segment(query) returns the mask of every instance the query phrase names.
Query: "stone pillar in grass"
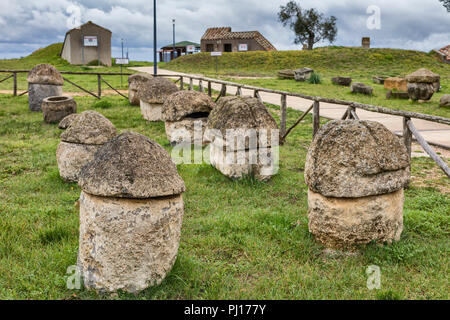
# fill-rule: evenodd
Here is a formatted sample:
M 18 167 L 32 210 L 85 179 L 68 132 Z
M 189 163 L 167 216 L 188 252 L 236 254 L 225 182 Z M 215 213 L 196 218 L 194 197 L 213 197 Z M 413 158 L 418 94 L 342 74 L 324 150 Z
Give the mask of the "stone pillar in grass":
M 318 241 L 328 248 L 333 249 L 353 250 L 356 245 L 363 245 L 374 241 L 380 243 L 398 241 L 403 229 L 403 208 L 404 196 L 403 189 L 410 181 L 410 160 L 405 146 L 401 140 L 380 123 L 369 121 L 347 120 L 333 120 L 320 128 L 309 149 L 305 167 L 305 179 L 309 188 L 308 197 L 308 205 L 309 229 Z
M 62 88 L 64 81 L 60 73 L 56 68 L 51 65 L 47 64 L 41 64 L 34 67 L 29 73 L 27 78 L 28 86 L 28 91 L 29 107 L 30 111 L 34 111 L 38 112 L 41 111 L 43 99 L 54 96 L 61 96 L 63 92 Z
M 140 85 L 148 80 L 153 78 L 153 76 L 149 74 L 145 73 L 139 73 L 131 75 L 128 79 L 129 87 L 129 101 L 131 105 L 138 106 L 140 105 L 140 101 L 138 92 L 139 90 Z
M 61 141 L 58 146 L 56 154 L 58 166 L 61 178 L 68 182 L 74 182 L 78 181 L 79 174 L 82 167 L 88 162 L 93 160 L 95 152 L 105 143 L 117 135 L 117 130 L 109 120 L 99 113 L 94 111 L 85 111 L 85 112 L 67 119 L 69 123 L 66 130 L 61 135 Z
M 414 101 L 429 101 L 432 97 L 434 93 L 439 91 L 440 87 L 440 76 L 424 68 L 422 68 L 409 75 L 406 77 L 407 85 L 407 89 L 410 99 Z
M 178 91 L 167 98 L 163 104 L 162 113 L 162 117 L 165 122 L 165 127 L 167 138 L 172 145 L 183 144 L 187 143 L 196 145 L 203 146 L 209 143 L 208 139 L 204 139 L 204 134 L 208 117 L 215 104 L 211 98 L 207 94 L 196 91 Z
M 160 77 L 149 79 L 141 84 L 138 91 L 140 102 L 140 106 L 141 112 L 144 118 L 149 121 L 162 121 L 162 106 L 166 98 L 170 95 L 178 91 L 178 87 L 171 81 L 167 79 Z
M 225 175 L 233 179 L 239 179 L 252 174 L 259 180 L 264 181 L 269 179 L 278 171 L 278 146 L 279 130 L 276 122 L 269 112 L 265 105 L 256 98 L 250 97 L 228 96 L 220 99 L 208 118 L 206 136 L 211 141 L 210 148 L 210 163 Z
M 155 142 L 144 136 L 133 132 L 124 132 L 105 144 L 96 154 L 94 160 L 83 167 L 79 181 L 82 191 L 80 199 L 80 229 L 78 267 L 84 281 L 85 287 L 102 292 L 111 292 L 122 290 L 135 293 L 152 286 L 160 284 L 172 268 L 177 256 L 184 210 L 182 194 L 185 190 L 185 185 L 167 151 Z

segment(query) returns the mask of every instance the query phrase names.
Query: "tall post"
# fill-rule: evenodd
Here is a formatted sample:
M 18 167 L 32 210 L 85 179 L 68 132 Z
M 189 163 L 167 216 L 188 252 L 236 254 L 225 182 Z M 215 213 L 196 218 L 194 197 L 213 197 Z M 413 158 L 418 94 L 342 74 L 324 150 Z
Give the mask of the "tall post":
M 121 67 L 121 88 L 123 88 L 123 63 L 122 65 L 123 61 L 124 60 L 122 60 Z M 123 59 L 124 57 L 123 41 L 123 37 L 121 40 L 121 43 L 122 53 L 121 58 Z
M 175 53 L 175 19 L 172 20 L 173 24 L 173 59 L 175 59 L 176 58 Z
M 184 80 L 183 76 L 180 76 L 180 90 L 184 90 Z
M 286 122 L 287 114 L 286 116 L 287 108 L 287 96 L 284 94 L 282 94 L 281 97 L 281 121 L 280 125 L 281 135 L 284 136 L 286 132 Z
M 157 25 L 156 16 L 157 18 L 156 11 L 156 0 L 154 0 L 154 45 L 153 43 L 154 49 L 154 71 L 154 76 L 158 75 L 157 74 Z
M 13 95 L 16 96 L 17 96 L 17 73 L 15 72 L 12 74 L 14 75 L 13 82 Z
M 97 75 L 98 79 L 98 97 L 101 98 L 102 91 L 101 82 L 102 79 L 100 74 Z
M 320 105 L 318 100 L 314 101 L 313 110 L 313 138 L 314 138 L 318 131 L 320 127 Z
M 211 81 L 208 81 L 208 94 L 211 98 L 212 94 L 212 90 Z
M 406 146 L 407 152 L 411 160 L 411 153 L 412 147 L 411 149 L 412 141 L 412 133 L 407 124 L 411 119 L 406 117 L 403 117 L 403 138 L 405 146 Z

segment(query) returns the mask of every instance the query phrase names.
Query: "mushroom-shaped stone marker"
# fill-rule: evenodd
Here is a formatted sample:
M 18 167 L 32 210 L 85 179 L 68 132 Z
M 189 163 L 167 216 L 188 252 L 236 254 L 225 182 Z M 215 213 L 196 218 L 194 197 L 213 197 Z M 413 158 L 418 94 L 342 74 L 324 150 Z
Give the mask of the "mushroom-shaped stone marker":
M 131 105 L 138 106 L 140 105 L 140 101 L 138 93 L 140 85 L 148 80 L 153 78 L 154 77 L 147 73 L 137 73 L 132 75 L 128 78 L 129 88 L 129 101 Z
M 121 290 L 135 293 L 161 283 L 173 266 L 178 252 L 184 207 L 182 194 L 185 190 L 184 182 L 178 174 L 176 167 L 166 150 L 157 143 L 142 135 L 132 132 L 125 132 L 115 137 L 98 150 L 93 161 L 83 167 L 79 181 L 82 191 L 80 199 L 80 230 L 78 268 L 84 279 L 85 286 L 89 289 L 110 292 Z
M 208 117 L 215 104 L 211 98 L 207 94 L 196 91 L 179 91 L 167 97 L 163 105 L 162 113 L 162 117 L 165 122 L 165 128 L 167 137 L 172 145 L 185 143 L 203 146 L 209 143 L 208 139 L 204 139 L 204 134 Z
M 60 73 L 56 68 L 51 65 L 47 64 L 39 64 L 32 69 L 28 74 L 27 80 L 28 84 L 28 91 L 29 107 L 30 111 L 41 111 L 43 99 L 54 96 L 61 96 L 63 93 L 62 88 L 64 81 Z
M 80 114 L 73 113 L 65 117 L 59 122 L 58 127 L 58 128 L 63 130 L 67 129 L 70 125 L 79 115 Z
M 105 143 L 117 135 L 117 130 L 109 120 L 99 113 L 94 111 L 86 111 L 72 118 L 68 127 L 61 135 L 61 141 L 58 146 L 56 154 L 58 166 L 61 178 L 68 182 L 74 182 L 78 181 L 79 174 L 82 167 L 88 162 L 92 160 L 96 151 Z
M 430 100 L 434 93 L 439 91 L 440 87 L 440 76 L 434 73 L 427 69 L 422 68 L 407 76 L 406 78 L 407 84 L 407 88 L 410 99 L 414 101 L 426 101 Z
M 305 180 L 309 188 L 308 203 L 309 230 L 319 242 L 329 249 L 342 249 L 352 251 L 358 245 L 363 245 L 374 241 L 380 243 L 398 241 L 403 230 L 403 217 L 404 187 L 408 185 L 410 178 L 410 160 L 405 146 L 402 141 L 380 123 L 370 121 L 348 120 L 336 120 L 326 123 L 317 133 L 309 149 L 305 167 Z
M 161 77 L 157 77 L 141 83 L 139 87 L 139 91 L 140 105 L 141 112 L 144 118 L 149 121 L 162 121 L 162 106 L 166 98 L 170 95 L 178 91 L 178 87 L 171 81 L 167 79 Z
M 206 135 L 211 142 L 210 147 L 210 163 L 225 175 L 233 179 L 239 179 L 251 174 L 261 182 L 270 179 L 278 170 L 276 152 L 275 148 L 279 147 L 279 130 L 276 122 L 269 112 L 265 105 L 256 98 L 250 97 L 228 96 L 220 99 L 208 118 Z

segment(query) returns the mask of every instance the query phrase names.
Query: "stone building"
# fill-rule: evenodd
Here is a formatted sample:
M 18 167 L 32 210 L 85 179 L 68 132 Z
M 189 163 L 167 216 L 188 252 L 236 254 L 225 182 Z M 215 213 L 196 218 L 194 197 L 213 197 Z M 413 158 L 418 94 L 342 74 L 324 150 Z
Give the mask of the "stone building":
M 108 66 L 112 66 L 111 51 L 111 40 L 112 32 L 104 28 L 89 21 L 87 23 L 68 31 L 66 34 L 62 50 L 60 54 L 63 59 L 67 60 L 70 64 L 83 65 L 98 60 L 102 64 Z
M 212 51 L 228 52 L 255 51 L 275 51 L 277 50 L 260 32 L 256 31 L 234 32 L 231 31 L 231 27 L 216 27 L 207 29 L 201 40 L 201 52 L 214 52 Z

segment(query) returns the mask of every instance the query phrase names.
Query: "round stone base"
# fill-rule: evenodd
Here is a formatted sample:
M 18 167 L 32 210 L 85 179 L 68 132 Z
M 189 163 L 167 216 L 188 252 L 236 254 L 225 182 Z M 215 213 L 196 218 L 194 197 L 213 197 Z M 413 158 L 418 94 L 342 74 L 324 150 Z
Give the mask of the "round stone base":
M 89 161 L 93 160 L 95 152 L 103 145 L 87 145 L 71 143 L 61 141 L 57 149 L 56 156 L 60 175 L 62 179 L 68 182 L 77 182 L 79 177 L 80 170 Z
M 149 121 L 162 121 L 162 104 L 153 104 L 147 103 L 141 100 L 140 101 L 140 108 L 143 118 Z
M 374 241 L 378 243 L 389 243 L 400 240 L 400 236 L 403 229 L 403 213 L 404 193 L 402 189 L 392 193 L 382 195 L 359 198 L 335 198 L 325 197 L 310 190 L 308 192 L 308 204 L 309 230 L 321 244 L 330 249 L 351 249 L 358 245 L 363 245 Z
M 85 287 L 102 292 L 113 292 L 120 290 L 135 293 L 154 285 L 159 285 L 172 268 L 176 259 L 179 245 L 184 207 L 182 195 L 141 200 L 133 199 L 99 197 L 82 192 L 80 199 L 80 229 L 78 267 L 84 280 Z
M 28 88 L 29 109 L 32 111 L 38 112 L 42 110 L 42 103 L 44 99 L 49 97 L 56 96 L 62 96 L 63 93 L 62 86 L 55 85 L 37 84 L 33 84 L 29 83 Z
M 77 109 L 77 105 L 75 101 L 72 97 L 58 96 L 53 97 L 49 97 L 44 99 L 42 103 L 42 108 L 44 120 L 47 123 L 58 123 L 68 115 L 76 113 Z

